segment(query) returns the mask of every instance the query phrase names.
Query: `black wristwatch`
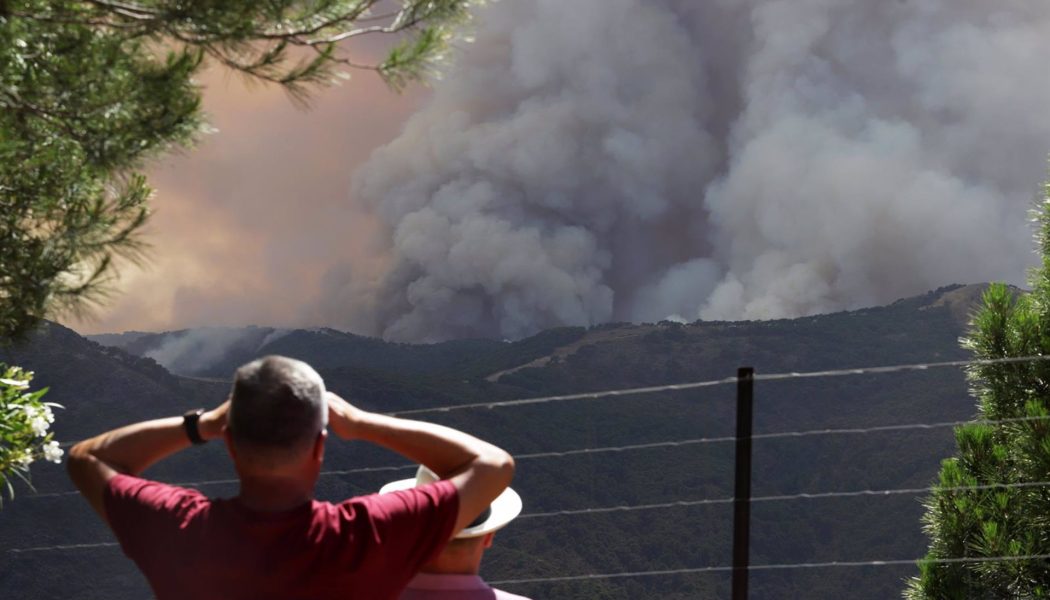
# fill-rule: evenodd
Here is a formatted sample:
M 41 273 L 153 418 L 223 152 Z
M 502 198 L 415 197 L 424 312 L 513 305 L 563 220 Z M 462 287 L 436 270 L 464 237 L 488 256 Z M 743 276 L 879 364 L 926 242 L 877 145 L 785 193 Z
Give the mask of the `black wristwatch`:
M 200 418 L 204 412 L 204 408 L 199 408 L 188 411 L 183 414 L 183 427 L 188 437 L 194 445 L 199 445 L 207 442 L 201 437 L 198 426 Z

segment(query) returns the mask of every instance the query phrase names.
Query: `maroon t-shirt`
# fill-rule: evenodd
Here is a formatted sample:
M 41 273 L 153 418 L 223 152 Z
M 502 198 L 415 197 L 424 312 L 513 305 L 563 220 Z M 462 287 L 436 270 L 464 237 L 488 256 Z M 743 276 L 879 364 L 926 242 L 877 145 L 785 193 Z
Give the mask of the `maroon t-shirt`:
M 352 498 L 338 504 L 315 501 L 282 513 L 261 513 L 247 509 L 235 499 L 210 499 L 197 491 L 120 474 L 110 480 L 104 497 L 107 518 L 123 550 L 146 576 L 158 600 L 308 600 L 382 600 L 393 599 L 424 563 L 437 554 L 451 537 L 458 510 L 458 497 L 454 486 L 447 481 L 393 493 Z

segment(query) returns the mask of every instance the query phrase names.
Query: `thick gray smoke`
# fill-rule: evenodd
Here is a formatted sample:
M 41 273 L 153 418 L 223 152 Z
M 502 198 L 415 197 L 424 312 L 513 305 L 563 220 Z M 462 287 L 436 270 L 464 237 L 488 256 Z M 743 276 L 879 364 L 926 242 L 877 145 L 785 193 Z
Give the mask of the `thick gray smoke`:
M 884 302 L 950 282 L 1021 279 L 1033 256 L 1027 214 L 1044 175 L 1050 142 L 1050 10 L 1048 2 L 968 0 L 515 0 L 491 4 L 480 16 L 477 38 L 398 139 L 376 152 L 356 175 L 353 196 L 379 217 L 386 229 L 379 251 L 389 262 L 379 278 L 333 270 L 327 289 L 344 324 L 374 324 L 373 333 L 392 339 L 426 341 L 473 335 L 519 337 L 549 326 L 623 320 L 760 319 L 799 316 Z

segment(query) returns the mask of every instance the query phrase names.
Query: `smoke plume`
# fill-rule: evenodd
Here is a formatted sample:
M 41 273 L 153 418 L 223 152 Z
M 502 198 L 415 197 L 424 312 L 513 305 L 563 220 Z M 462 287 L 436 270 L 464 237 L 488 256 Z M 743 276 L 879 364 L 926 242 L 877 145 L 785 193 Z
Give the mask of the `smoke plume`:
M 348 268 L 333 269 L 325 281 L 329 317 L 391 339 L 424 341 L 476 335 L 519 337 L 549 326 L 623 320 L 763 319 L 800 316 L 885 302 L 947 283 L 1021 279 L 1032 258 L 1027 213 L 1044 174 L 1050 139 L 1050 3 L 1013 0 L 710 0 L 516 0 L 491 4 L 480 14 L 477 38 L 396 140 L 375 152 L 354 177 L 353 197 L 381 221 L 382 273 L 365 277 Z

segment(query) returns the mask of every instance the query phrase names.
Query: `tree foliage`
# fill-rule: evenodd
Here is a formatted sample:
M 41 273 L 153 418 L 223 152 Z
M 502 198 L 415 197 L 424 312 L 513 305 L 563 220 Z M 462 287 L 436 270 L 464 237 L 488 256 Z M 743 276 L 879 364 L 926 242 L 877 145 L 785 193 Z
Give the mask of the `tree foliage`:
M 1050 555 L 1050 491 L 1043 485 L 1022 486 L 1050 481 L 1050 362 L 1038 361 L 1006 364 L 977 364 L 969 373 L 982 421 L 999 421 L 994 424 L 970 424 L 957 429 L 958 456 L 943 462 L 938 489 L 926 502 L 925 528 L 931 539 L 928 555 L 920 564 L 920 576 L 910 582 L 906 596 L 914 600 L 935 599 L 1050 598 L 1050 561 L 1045 559 L 979 560 L 992 558 Z M 985 294 L 983 308 L 973 317 L 971 334 L 962 341 L 978 360 L 1050 354 L 1050 182 L 1043 203 L 1037 212 L 1043 265 L 1031 274 L 1032 293 L 1018 296 L 1004 285 L 992 285 Z M 978 559 L 973 561 L 933 562 L 945 559 Z M 942 488 L 977 487 L 986 489 L 947 490 Z M 1000 484 L 1022 484 L 1015 488 L 994 487 Z
M 257 80 L 279 84 L 301 101 L 312 85 L 327 83 L 348 69 L 373 69 L 395 89 L 428 74 L 438 65 L 474 0 L 99 0 L 80 1 L 0 0 L 0 338 L 22 336 L 50 313 L 81 309 L 104 296 L 115 256 L 140 257 L 139 231 L 147 219 L 150 190 L 140 170 L 144 160 L 172 147 L 188 145 L 202 129 L 201 90 L 192 80 L 208 59 Z M 357 61 L 345 48 L 347 39 L 389 36 L 393 44 L 383 61 Z

